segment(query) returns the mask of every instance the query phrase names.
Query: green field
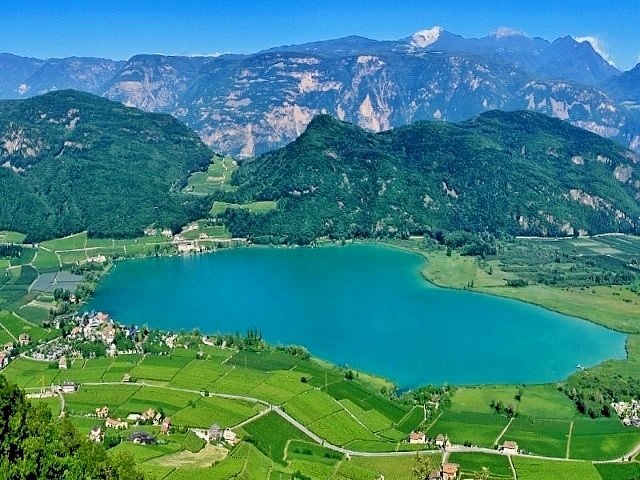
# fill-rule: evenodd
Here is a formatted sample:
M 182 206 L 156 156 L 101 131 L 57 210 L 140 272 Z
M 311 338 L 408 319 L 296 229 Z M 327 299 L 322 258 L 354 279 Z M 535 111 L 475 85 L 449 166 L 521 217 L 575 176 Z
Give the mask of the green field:
M 189 177 L 187 186 L 184 190 L 185 192 L 197 195 L 206 195 L 220 191 L 230 191 L 235 190 L 233 186 L 229 185 L 229 181 L 233 173 L 237 168 L 237 164 L 232 158 L 226 157 L 223 158 L 216 156 L 213 160 L 206 172 L 196 172 Z
M 293 439 L 307 441 L 311 441 L 308 437 L 301 432 L 286 421 L 278 414 L 271 412 L 252 422 L 243 427 L 243 430 L 252 437 L 252 442 L 267 456 L 277 462 L 284 463 L 286 454 L 285 449 L 289 440 Z
M 22 244 L 27 235 L 18 232 L 6 231 L 0 231 L 0 243 L 15 244 Z
M 360 424 L 346 411 L 342 410 L 322 418 L 319 420 L 308 425 L 308 428 L 319 436 L 336 445 L 342 446 L 357 440 L 374 441 L 378 442 L 382 439 Z
M 350 461 L 354 464 L 373 472 L 378 475 L 382 474 L 387 479 L 407 479 L 412 478 L 412 473 L 415 462 L 414 456 L 406 456 L 404 457 L 355 457 Z M 435 454 L 430 456 L 434 465 L 438 465 L 441 459 L 439 455 Z
M 570 449 L 570 457 L 589 460 L 605 460 L 620 457 L 631 451 L 636 445 L 640 444 L 640 433 L 637 429 L 623 426 L 618 419 L 605 419 L 591 420 L 579 418 L 574 423 Z
M 538 417 L 550 419 L 572 419 L 576 414 L 574 406 L 564 393 L 559 391 L 555 386 L 549 385 L 523 386 L 521 400 L 518 407 L 519 414 L 535 418 Z
M 216 423 L 222 427 L 231 427 L 257 414 L 263 409 L 260 405 L 215 397 L 207 397 L 205 398 L 199 398 L 193 406 L 189 405 L 174 414 L 172 419 L 174 424 L 191 427 L 209 428 L 212 424 Z
M 565 458 L 570 426 L 570 422 L 563 420 L 542 419 L 532 417 L 518 416 L 514 420 L 503 437 L 504 440 L 514 440 L 518 442 L 520 448 L 535 455 L 561 458 Z
M 305 392 L 293 398 L 284 405 L 287 412 L 303 424 L 308 425 L 342 409 L 341 405 L 334 399 L 319 391 L 314 389 Z
M 500 401 L 505 405 L 517 405 L 519 403 L 514 398 L 517 391 L 516 387 L 512 386 L 484 386 L 473 388 L 460 388 L 456 390 L 451 400 L 451 406 L 450 410 L 453 412 L 465 412 L 494 413 L 489 404 L 493 401 Z
M 630 463 L 620 464 L 596 464 L 596 467 L 603 480 L 637 480 L 640 476 L 640 463 L 636 461 Z
M 228 209 L 245 209 L 252 213 L 265 213 L 276 208 L 276 201 L 258 201 L 241 204 L 230 203 L 222 201 L 215 201 L 210 211 L 212 216 L 216 216 L 222 213 Z
M 87 238 L 87 232 L 82 232 L 77 234 L 71 235 L 67 237 L 56 239 L 46 241 L 41 243 L 40 246 L 52 251 L 74 250 L 78 249 L 82 249 L 86 248 Z
M 461 478 L 476 478 L 482 471 L 483 467 L 488 468 L 490 473 L 490 479 L 498 480 L 507 479 L 512 479 L 513 475 L 507 457 L 500 455 L 495 455 L 480 453 L 452 453 L 449 458 L 449 462 L 460 465 Z
M 439 419 L 429 428 L 428 432 L 429 436 L 434 437 L 439 434 L 448 435 L 452 442 L 460 444 L 467 442 L 471 444 L 490 448 L 493 447 L 497 438 L 508 422 L 508 418 L 495 414 L 489 413 L 457 412 L 445 411 Z
M 593 464 L 586 462 L 569 462 L 532 459 L 521 457 L 512 457 L 518 480 L 537 480 L 558 478 L 564 480 L 602 480 L 596 468 Z

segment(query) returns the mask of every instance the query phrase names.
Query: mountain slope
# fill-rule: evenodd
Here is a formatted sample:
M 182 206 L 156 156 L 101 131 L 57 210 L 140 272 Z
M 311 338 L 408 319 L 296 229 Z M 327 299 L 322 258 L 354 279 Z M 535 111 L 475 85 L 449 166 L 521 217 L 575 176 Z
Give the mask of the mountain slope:
M 353 122 L 371 131 L 381 131 L 421 120 L 461 121 L 491 109 L 512 110 L 526 109 L 549 114 L 640 151 L 640 111 L 627 104 L 625 92 L 633 91 L 633 77 L 623 75 L 598 54 L 588 42 L 579 42 L 568 36 L 551 42 L 505 28 L 483 38 L 464 38 L 437 26 L 398 40 L 380 41 L 356 36 L 278 47 L 247 55 L 223 55 L 216 57 L 188 57 L 157 55 L 136 55 L 125 63 L 95 58 L 42 60 L 0 55 L 0 98 L 23 98 L 52 90 L 72 88 L 94 93 L 147 111 L 169 113 L 196 131 L 204 141 L 215 150 L 240 156 L 253 156 L 283 146 L 301 134 L 314 116 L 327 113 L 341 120 Z M 626 86 L 618 87 L 618 77 L 623 81 Z
M 211 153 L 190 130 L 168 115 L 150 114 L 95 96 L 74 91 L 59 91 L 26 100 L 0 102 L 0 197 L 2 204 L 0 211 L 0 228 L 25 232 L 30 240 L 39 240 L 68 234 L 87 229 L 91 235 L 120 237 L 138 234 L 147 226 L 153 223 L 176 228 L 190 220 L 204 215 L 207 207 L 200 201 L 185 197 L 178 193 L 191 172 L 207 168 Z
M 272 236 L 291 241 L 309 241 L 318 236 L 349 237 L 403 236 L 437 229 L 532 235 L 565 235 L 611 231 L 635 232 L 640 218 L 640 167 L 637 155 L 610 141 L 547 116 L 530 112 L 508 113 L 493 111 L 463 123 L 421 122 L 378 134 L 369 133 L 353 125 L 337 121 L 328 116 L 316 117 L 298 140 L 281 149 L 244 162 L 233 178 L 239 200 L 278 200 L 278 209 L 268 214 L 254 215 L 238 210 L 225 212 L 226 223 L 235 235 Z

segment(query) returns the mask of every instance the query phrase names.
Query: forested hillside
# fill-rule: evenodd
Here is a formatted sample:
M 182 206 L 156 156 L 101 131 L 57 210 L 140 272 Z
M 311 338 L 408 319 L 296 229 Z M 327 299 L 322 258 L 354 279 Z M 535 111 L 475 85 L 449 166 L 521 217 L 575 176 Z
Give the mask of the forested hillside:
M 143 480 L 143 476 L 137 472 L 131 458 L 120 456 L 109 458 L 102 445 L 90 442 L 80 436 L 73 425 L 65 419 L 57 421 L 52 417 L 52 413 L 45 404 L 32 405 L 25 399 L 24 394 L 16 385 L 8 382 L 4 376 L 0 376 L 0 477 L 4 480 L 49 480 L 53 479 L 68 480 L 86 479 L 99 480 Z
M 278 209 L 265 214 L 252 214 L 242 210 L 227 211 L 223 218 L 233 234 L 256 239 L 304 243 L 324 235 L 336 238 L 367 237 L 399 237 L 442 229 L 517 235 L 571 235 L 608 232 L 637 232 L 640 215 L 640 177 L 637 155 L 611 141 L 544 115 L 530 112 L 508 113 L 493 111 L 463 123 L 423 122 L 377 134 L 367 132 L 354 125 L 340 122 L 328 116 L 317 117 L 299 139 L 284 148 L 244 162 L 232 179 L 238 190 L 225 196 L 234 201 L 278 200 Z
M 0 101 L 0 228 L 28 233 L 27 240 L 35 241 L 87 230 L 90 235 L 118 237 L 138 235 L 148 225 L 177 228 L 191 220 L 205 215 L 207 208 L 203 200 L 179 194 L 190 173 L 207 168 L 211 153 L 194 133 L 169 115 L 146 113 L 93 95 L 67 90 L 19 101 Z

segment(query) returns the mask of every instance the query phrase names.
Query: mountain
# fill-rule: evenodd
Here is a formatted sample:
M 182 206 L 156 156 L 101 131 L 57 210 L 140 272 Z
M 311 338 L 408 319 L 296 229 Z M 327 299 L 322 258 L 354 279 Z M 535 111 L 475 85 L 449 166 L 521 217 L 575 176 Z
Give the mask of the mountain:
M 74 89 L 96 94 L 102 93 L 105 85 L 109 83 L 117 72 L 124 66 L 125 62 L 99 58 L 87 58 L 71 57 L 67 58 L 42 60 L 15 56 L 10 54 L 0 54 L 0 98 L 9 99 L 15 99 L 34 96 L 57 90 Z
M 16 98 L 20 95 L 26 94 L 28 90 L 26 87 L 21 87 L 28 78 L 45 63 L 45 61 L 33 58 L 22 57 L 6 53 L 0 53 L 0 98 L 8 99 L 9 98 Z
M 613 94 L 619 101 L 626 102 L 640 103 L 640 63 L 632 69 L 623 73 L 618 77 L 612 81 L 611 90 Z
M 17 230 L 28 234 L 28 241 L 37 241 L 86 230 L 92 235 L 120 237 L 141 234 L 144 228 L 152 224 L 175 228 L 206 214 L 207 206 L 203 201 L 179 194 L 190 173 L 207 168 L 210 160 L 210 151 L 193 132 L 169 115 L 148 113 L 90 94 L 66 90 L 27 99 L 0 102 L 0 229 Z
M 380 41 L 357 36 L 277 47 L 252 54 L 209 57 L 187 57 L 156 55 L 137 55 L 125 62 L 96 59 L 36 60 L 6 55 L 0 57 L 0 97 L 19 98 L 67 87 L 86 91 L 152 112 L 169 113 L 194 129 L 207 144 L 217 151 L 247 157 L 281 147 L 299 136 L 314 116 L 326 113 L 373 131 L 380 131 L 422 120 L 461 121 L 491 109 L 512 110 L 527 109 L 546 113 L 640 150 L 640 111 L 619 100 L 617 81 L 625 77 L 597 53 L 590 44 L 566 36 L 551 42 L 506 28 L 481 38 L 467 38 L 434 26 L 402 39 Z
M 428 30 L 418 32 L 408 39 L 409 44 L 416 49 L 479 56 L 496 63 L 513 66 L 529 74 L 539 80 L 562 80 L 593 87 L 603 87 L 620 72 L 600 56 L 593 48 L 589 42 L 579 42 L 569 36 L 563 37 L 552 42 L 539 38 L 532 38 L 519 31 L 503 28 L 488 36 L 476 39 L 468 39 L 448 32 L 439 26 Z
M 325 115 L 315 118 L 297 140 L 283 148 L 243 162 L 233 178 L 235 201 L 277 200 L 277 209 L 267 214 L 251 214 L 243 210 L 227 210 L 224 215 L 226 224 L 233 234 L 305 243 L 323 235 L 337 238 L 403 236 L 443 230 L 464 230 L 497 234 L 556 235 L 590 234 L 614 231 L 637 232 L 640 225 L 640 157 L 618 144 L 559 120 L 537 113 L 522 111 L 509 113 L 492 111 L 461 123 L 422 122 L 375 134 Z

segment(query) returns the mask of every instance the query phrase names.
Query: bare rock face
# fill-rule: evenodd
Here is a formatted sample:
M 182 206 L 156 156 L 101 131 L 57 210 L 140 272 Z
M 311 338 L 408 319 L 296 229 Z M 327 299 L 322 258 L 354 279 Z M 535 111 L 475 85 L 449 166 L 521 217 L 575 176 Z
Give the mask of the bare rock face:
M 0 98 L 20 98 L 64 88 L 88 91 L 147 111 L 169 113 L 193 128 L 213 150 L 241 156 L 253 156 L 281 146 L 298 137 L 315 115 L 326 113 L 376 132 L 422 120 L 460 121 L 492 109 L 517 110 L 526 109 L 551 115 L 640 151 L 640 109 L 632 108 L 639 99 L 632 88 L 637 69 L 621 75 L 588 45 L 566 37 L 553 42 L 525 37 L 520 31 L 504 30 L 480 39 L 466 39 L 435 26 L 398 41 L 379 41 L 355 37 L 276 48 L 250 55 L 224 55 L 216 57 L 177 57 L 158 55 L 138 55 L 125 62 L 97 59 L 68 59 L 40 60 L 0 54 Z

